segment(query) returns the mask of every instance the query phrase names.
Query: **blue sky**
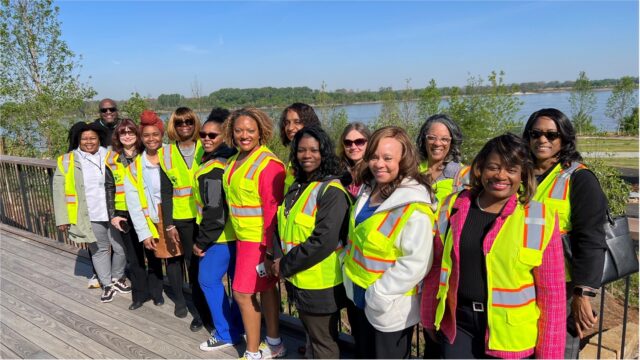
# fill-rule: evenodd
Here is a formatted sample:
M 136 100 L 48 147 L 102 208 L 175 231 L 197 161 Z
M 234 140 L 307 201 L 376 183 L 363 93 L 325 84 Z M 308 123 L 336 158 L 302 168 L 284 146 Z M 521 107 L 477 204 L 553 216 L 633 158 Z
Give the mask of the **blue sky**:
M 638 1 L 554 1 L 532 2 L 508 1 L 455 1 L 443 2 L 429 1 L 395 2 L 373 1 L 295 1 L 225 2 L 218 1 L 176 2 L 144 1 L 136 2 L 58 1 L 63 37 L 75 53 L 82 56 L 82 78 L 96 89 L 99 98 L 127 99 L 134 90 L 146 96 L 175 93 L 191 96 L 193 84 L 198 81 L 203 95 L 222 88 L 306 86 L 318 90 L 324 80 L 328 89 L 376 90 L 381 87 L 403 88 L 407 78 L 413 88 L 424 87 L 432 77 L 441 86 L 464 85 L 469 75 L 486 77 L 492 70 L 504 70 L 506 82 L 573 80 L 583 69 L 591 79 L 614 78 L 626 75 L 638 76 Z

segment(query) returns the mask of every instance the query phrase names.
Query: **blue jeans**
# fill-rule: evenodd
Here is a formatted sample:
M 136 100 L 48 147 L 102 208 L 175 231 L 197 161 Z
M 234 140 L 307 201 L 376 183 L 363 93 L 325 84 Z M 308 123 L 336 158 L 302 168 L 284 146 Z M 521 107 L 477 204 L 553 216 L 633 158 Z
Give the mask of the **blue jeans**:
M 236 242 L 215 244 L 206 250 L 205 256 L 200 259 L 198 280 L 204 294 L 210 310 L 215 329 L 213 334 L 216 338 L 225 342 L 235 344 L 240 341 L 244 330 L 241 315 L 238 306 L 234 300 L 227 295 L 223 281 L 224 273 L 228 274 L 229 283 L 233 278 L 235 269 L 236 251 Z

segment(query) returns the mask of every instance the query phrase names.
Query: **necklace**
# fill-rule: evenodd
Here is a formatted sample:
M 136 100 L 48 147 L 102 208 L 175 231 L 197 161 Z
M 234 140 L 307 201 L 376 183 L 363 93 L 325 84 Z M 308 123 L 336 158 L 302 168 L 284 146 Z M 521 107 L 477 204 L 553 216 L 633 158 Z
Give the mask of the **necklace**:
M 481 211 L 486 212 L 486 211 L 480 204 L 480 196 L 479 194 L 477 198 L 476 196 L 476 204 Z
M 183 156 L 186 157 L 190 157 L 194 155 L 195 151 L 195 144 L 187 148 L 184 148 L 180 147 L 180 150 Z

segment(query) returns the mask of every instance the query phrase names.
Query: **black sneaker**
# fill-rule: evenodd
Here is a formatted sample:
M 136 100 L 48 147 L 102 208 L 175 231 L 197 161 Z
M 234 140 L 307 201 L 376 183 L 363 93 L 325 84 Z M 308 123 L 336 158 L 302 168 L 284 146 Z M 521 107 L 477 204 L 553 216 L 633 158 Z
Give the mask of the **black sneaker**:
M 130 293 L 131 291 L 131 287 L 126 283 L 126 279 L 127 278 L 123 277 L 122 278 L 118 280 L 113 282 L 112 285 L 115 289 L 116 290 L 121 293 Z
M 199 347 L 202 351 L 213 351 L 233 346 L 233 344 L 224 342 L 223 341 L 218 339 L 213 336 L 211 336 L 208 340 L 200 344 Z
M 101 296 L 101 300 L 103 303 L 110 302 L 112 301 L 116 293 L 116 291 L 112 285 L 108 285 L 103 287 L 103 292 Z

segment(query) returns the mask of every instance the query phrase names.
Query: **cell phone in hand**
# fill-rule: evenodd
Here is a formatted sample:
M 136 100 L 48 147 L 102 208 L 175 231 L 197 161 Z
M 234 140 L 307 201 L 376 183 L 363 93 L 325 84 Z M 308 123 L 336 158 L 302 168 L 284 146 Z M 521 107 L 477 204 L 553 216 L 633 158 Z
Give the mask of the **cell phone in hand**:
M 256 272 L 257 272 L 259 277 L 263 278 L 263 277 L 267 276 L 267 272 L 266 271 L 264 261 L 256 266 Z
M 130 230 L 130 226 L 126 220 L 121 220 L 119 223 L 120 228 L 121 228 L 123 233 L 127 234 Z

